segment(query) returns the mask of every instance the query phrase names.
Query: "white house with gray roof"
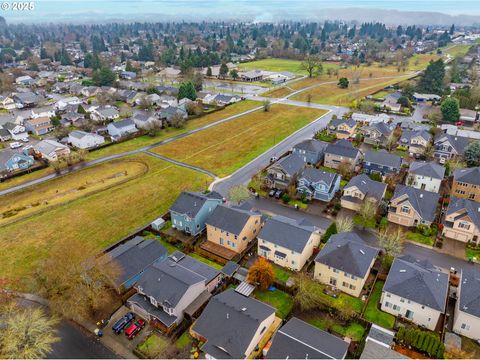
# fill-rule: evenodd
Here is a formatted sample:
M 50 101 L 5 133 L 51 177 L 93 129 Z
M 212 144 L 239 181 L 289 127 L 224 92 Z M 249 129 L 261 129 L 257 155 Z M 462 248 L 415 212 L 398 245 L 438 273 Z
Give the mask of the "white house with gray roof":
M 100 145 L 104 143 L 105 141 L 104 137 L 98 134 L 90 133 L 80 130 L 75 130 L 69 133 L 68 142 L 74 147 L 82 149 L 86 149 L 93 148 Z
M 100 122 L 111 121 L 119 118 L 120 115 L 118 110 L 115 107 L 108 105 L 106 106 L 97 107 L 91 110 L 91 119 L 95 121 Z
M 258 254 L 278 265 L 296 271 L 300 271 L 313 253 L 314 249 L 318 247 L 320 243 L 320 234 L 319 230 L 306 220 L 296 220 L 281 216 L 277 216 L 267 219 L 264 225 L 258 236 Z
M 438 193 L 445 174 L 445 167 L 442 166 L 434 162 L 415 161 L 411 163 L 406 181 L 406 185 L 407 184 L 415 188 L 432 192 Z
M 460 136 L 452 135 L 446 133 L 442 133 L 435 137 L 434 144 L 434 157 L 439 160 L 443 159 L 442 161 L 450 159 L 459 156 L 463 156 L 464 150 L 470 142 L 470 138 Z
M 430 330 L 435 330 L 439 321 L 441 315 L 445 312 L 449 283 L 449 275 L 435 267 L 427 260 L 420 261 L 409 255 L 404 255 L 395 259 L 390 270 L 383 289 L 381 297 L 381 310 L 391 314 L 395 316 L 402 317 L 418 325 L 423 326 Z
M 379 249 L 367 245 L 359 235 L 353 232 L 345 232 L 332 235 L 315 259 L 314 279 L 324 284 L 329 285 L 355 297 L 359 296 L 378 255 Z
M 453 331 L 459 334 L 470 338 L 477 341 L 480 341 L 480 271 L 476 268 L 465 268 L 461 270 L 460 281 L 457 292 L 457 300 L 455 310 L 453 327 Z

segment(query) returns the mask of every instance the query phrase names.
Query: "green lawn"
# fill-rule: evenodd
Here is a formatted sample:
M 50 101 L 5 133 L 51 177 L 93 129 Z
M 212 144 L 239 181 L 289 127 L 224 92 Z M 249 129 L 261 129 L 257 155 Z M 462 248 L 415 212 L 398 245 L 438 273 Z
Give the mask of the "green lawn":
M 480 260 L 480 248 L 476 248 L 478 249 L 468 247 L 468 245 L 467 244 L 466 251 L 466 258 L 469 259 L 475 258 L 476 260 Z
M 385 90 L 381 90 L 371 95 L 371 96 L 373 99 L 382 100 L 392 92 L 392 91 Z
M 266 71 L 279 72 L 290 72 L 295 73 L 301 75 L 307 75 L 306 71 L 301 69 L 301 61 L 297 60 L 281 59 L 274 58 L 272 59 L 265 59 L 248 62 L 240 64 L 239 68 L 243 70 L 250 70 L 261 69 Z
M 348 184 L 348 181 L 343 179 L 340 181 L 340 187 L 343 188 Z
M 149 358 L 162 358 L 162 353 L 168 348 L 169 344 L 168 340 L 162 336 L 156 333 L 152 333 L 146 340 L 137 346 L 138 350 L 139 350 Z
M 316 134 L 316 139 L 330 143 L 335 141 L 336 139 L 336 135 L 334 134 L 330 134 L 326 131 L 325 130 Z
M 255 298 L 261 301 L 268 303 L 276 309 L 276 315 L 283 319 L 287 317 L 287 316 L 291 311 L 293 307 L 294 301 L 290 295 L 277 289 L 273 291 L 265 290 L 266 291 L 256 290 L 254 294 Z
M 302 209 L 306 209 L 308 206 L 309 205 L 304 203 L 300 200 L 297 200 L 293 199 L 288 202 L 289 205 L 293 206 L 297 205 L 298 207 Z
M 324 318 L 316 317 L 307 320 L 308 323 L 322 330 L 326 331 L 331 330 L 337 333 L 350 338 L 354 341 L 361 341 L 364 335 L 366 330 L 361 324 L 354 322 L 349 323 L 347 326 L 345 326 L 332 322 L 336 320 L 328 320 Z
M 393 315 L 386 313 L 382 311 L 378 308 L 381 297 L 382 290 L 385 283 L 381 281 L 377 281 L 365 310 L 364 317 L 366 320 L 388 329 L 392 329 L 394 325 L 395 321 L 395 317 Z
M 364 221 L 360 215 L 355 215 L 354 218 L 354 223 L 357 225 L 367 228 L 375 228 L 376 224 L 376 222 L 375 218 L 368 219 L 367 221 Z
M 205 258 L 195 253 L 190 253 L 188 255 L 214 268 L 219 270 L 223 268 L 223 266 L 215 262 Z
M 469 50 L 471 46 L 472 45 L 464 44 L 455 44 L 444 51 L 453 57 L 462 57 L 466 55 Z
M 179 249 L 172 244 L 167 241 L 163 239 L 158 235 L 155 235 L 151 233 L 144 235 L 145 238 L 150 239 L 154 239 L 160 242 L 167 250 L 169 254 L 173 253 L 174 251 L 178 251 Z
M 333 307 L 341 310 L 342 308 L 349 307 L 354 311 L 359 314 L 362 312 L 363 306 L 364 304 L 361 299 L 354 297 L 342 292 L 339 292 L 337 297 L 335 298 L 325 293 L 324 294 L 325 285 L 324 285 L 312 280 L 311 287 L 312 291 L 313 291 L 319 296 L 325 299 L 328 304 Z
M 192 340 L 188 332 L 188 330 L 186 330 L 175 342 L 175 346 L 180 350 L 185 348 L 191 344 Z
M 292 276 L 292 272 L 289 271 L 279 266 L 275 265 L 273 265 L 273 269 L 275 274 L 276 279 L 284 283 L 286 283 L 291 276 Z
M 423 234 L 410 231 L 409 230 L 406 234 L 406 238 L 409 240 L 419 243 L 431 246 L 435 245 L 434 244 L 434 240 L 435 240 L 433 236 L 424 236 Z
M 327 172 L 331 172 L 334 173 L 337 171 L 334 169 L 322 166 L 320 166 L 319 169 L 320 170 Z

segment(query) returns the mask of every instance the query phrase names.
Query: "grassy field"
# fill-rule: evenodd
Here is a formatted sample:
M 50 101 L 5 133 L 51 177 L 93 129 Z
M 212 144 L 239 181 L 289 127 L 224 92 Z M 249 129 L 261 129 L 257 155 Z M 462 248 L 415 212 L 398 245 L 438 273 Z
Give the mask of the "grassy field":
M 9 179 L 4 181 L 5 182 L 0 182 L 0 190 L 2 190 L 22 184 L 29 181 L 34 180 L 39 178 L 50 174 L 54 172 L 54 169 L 50 167 L 42 169 L 27 174 Z
M 88 155 L 87 160 L 91 160 L 114 154 L 131 151 L 142 147 L 147 146 L 166 139 L 215 122 L 220 120 L 254 108 L 261 105 L 259 102 L 255 101 L 246 100 L 226 107 L 225 109 L 211 113 L 195 119 L 188 121 L 182 129 L 168 128 L 161 131 L 157 136 L 153 137 L 146 135 L 129 140 L 115 145 L 91 152 Z
M 280 104 L 273 104 L 269 112 L 259 111 L 245 115 L 234 120 L 211 128 L 206 130 L 155 148 L 153 151 L 160 154 L 210 171 L 221 177 L 230 174 L 294 132 L 308 124 L 325 113 L 325 111 L 303 107 L 297 107 Z
M 146 164 L 148 171 L 143 175 L 126 182 L 52 208 L 12 224 L 0 227 L 0 245 L 2 249 L 0 256 L 2 267 L 1 277 L 24 280 L 20 287 L 27 290 L 33 290 L 29 280 L 40 262 L 48 256 L 50 248 L 56 243 L 63 241 L 69 242 L 80 241 L 92 244 L 99 250 L 119 240 L 126 235 L 155 219 L 166 211 L 182 190 L 201 190 L 206 188 L 211 178 L 195 171 L 175 166 L 144 154 L 124 159 L 127 161 L 134 160 Z M 65 176 L 65 182 L 74 181 L 86 170 Z M 37 190 L 34 187 L 29 190 L 33 193 Z M 10 201 L 15 202 L 13 197 Z
M 450 56 L 454 57 L 458 57 L 465 56 L 469 50 L 471 46 L 472 45 L 464 44 L 458 44 L 450 47 L 448 47 L 444 49 L 444 52 L 448 53 Z
M 377 281 L 371 295 L 364 314 L 364 318 L 369 321 L 383 327 L 388 329 L 392 329 L 394 325 L 395 321 L 395 317 L 392 315 L 385 312 L 381 311 L 378 307 L 381 297 L 382 290 L 385 283 L 381 281 Z
M 273 291 L 266 290 L 264 291 L 257 290 L 254 294 L 255 298 L 261 301 L 268 303 L 276 309 L 276 313 L 279 318 L 285 319 L 291 311 L 293 307 L 294 301 L 290 295 L 277 289 Z
M 266 71 L 279 72 L 290 72 L 301 75 L 306 75 L 306 71 L 301 69 L 301 61 L 296 60 L 282 59 L 275 59 L 265 59 L 248 62 L 240 64 L 239 69 L 249 71 L 247 70 L 261 69 Z
M 262 93 L 263 96 L 277 98 L 282 98 L 287 96 L 294 92 L 285 86 L 281 86 L 269 91 Z

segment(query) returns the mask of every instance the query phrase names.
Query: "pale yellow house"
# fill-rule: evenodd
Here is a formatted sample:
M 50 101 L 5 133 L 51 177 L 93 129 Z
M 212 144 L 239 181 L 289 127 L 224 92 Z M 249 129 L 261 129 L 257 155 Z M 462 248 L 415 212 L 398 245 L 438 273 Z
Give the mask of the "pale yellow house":
M 426 130 L 404 130 L 399 140 L 399 145 L 406 147 L 409 152 L 414 155 L 422 155 L 425 151 L 425 150 L 430 144 L 432 140 L 432 135 Z
M 298 221 L 288 218 L 280 216 L 276 216 L 267 220 L 263 228 L 258 236 L 258 254 L 278 265 L 296 271 L 300 271 L 308 260 L 313 254 L 315 248 L 319 247 L 321 234 L 317 228 L 305 220 Z
M 454 317 L 453 330 L 456 333 L 480 342 L 480 272 L 474 269 L 464 268 L 461 273 L 461 280 L 457 292 L 457 299 Z
M 241 206 L 218 205 L 206 221 L 207 237 L 207 241 L 226 248 L 236 253 L 242 253 L 247 247 L 250 242 L 253 241 L 260 231 L 262 226 L 262 218 L 261 213 L 251 208 L 249 204 L 246 203 Z
M 455 197 L 451 197 L 446 213 L 442 234 L 449 238 L 463 242 L 473 242 L 477 244 L 479 243 L 480 229 L 480 204 L 470 200 Z
M 429 226 L 435 219 L 439 198 L 439 194 L 403 185 L 397 185 L 393 196 L 390 202 L 388 212 L 388 220 L 393 223 L 408 227 L 415 227 L 421 224 Z
M 419 261 L 408 254 L 395 259 L 390 270 L 381 295 L 381 310 L 398 317 L 401 317 L 418 325 L 423 326 L 430 330 L 435 330 L 441 316 L 445 312 L 449 283 L 449 275 L 433 266 L 428 260 Z
M 328 133 L 335 134 L 337 139 L 345 139 L 352 138 L 355 134 L 357 127 L 357 122 L 352 119 L 344 119 L 338 118 L 331 121 L 328 126 Z
M 341 198 L 341 207 L 355 211 L 359 211 L 365 201 L 371 201 L 379 205 L 385 194 L 387 188 L 386 184 L 371 179 L 365 173 L 352 178 L 343 190 L 343 195 Z
M 359 235 L 353 232 L 347 232 L 332 235 L 315 259 L 314 279 L 324 284 L 329 285 L 346 293 L 356 297 L 360 296 L 363 287 L 374 264 L 379 251 L 378 249 L 367 245 Z

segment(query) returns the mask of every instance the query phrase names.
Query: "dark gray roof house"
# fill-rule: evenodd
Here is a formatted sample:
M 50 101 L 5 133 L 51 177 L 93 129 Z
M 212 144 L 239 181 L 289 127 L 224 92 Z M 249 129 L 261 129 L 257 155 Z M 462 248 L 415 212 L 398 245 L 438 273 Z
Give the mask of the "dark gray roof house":
M 345 359 L 348 349 L 349 343 L 335 336 L 317 328 L 297 318 L 293 317 L 282 327 L 277 332 L 273 338 L 271 346 L 267 354 L 267 359 Z
M 223 230 L 227 232 L 232 234 L 239 235 L 252 215 L 258 215 L 259 219 L 262 217 L 260 212 L 247 207 L 247 203 L 243 206 L 235 206 L 221 205 L 217 206 L 207 220 L 206 224 Z
M 181 214 L 185 214 L 191 217 L 195 217 L 198 212 L 202 209 L 204 203 L 209 199 L 214 199 L 223 200 L 223 197 L 217 192 L 213 191 L 205 194 L 198 192 L 182 192 L 176 200 L 174 204 L 170 208 L 170 210 Z
M 298 253 L 302 253 L 310 238 L 313 232 L 318 231 L 315 227 L 305 219 L 297 221 L 293 219 L 281 216 L 275 216 L 269 219 L 268 218 L 258 236 L 259 239 L 281 246 Z M 260 249 L 264 245 L 259 245 Z
M 387 184 L 377 181 L 370 179 L 370 177 L 365 174 L 361 174 L 353 177 L 348 183 L 343 190 L 353 187 L 357 188 L 364 194 L 366 198 L 372 198 L 378 201 L 382 200 L 386 190 Z
M 451 196 L 446 213 L 447 216 L 458 212 L 464 210 L 454 219 L 456 220 L 460 218 L 467 217 L 476 225 L 476 227 L 480 229 L 480 204 L 472 200 Z
M 410 166 L 409 173 L 417 175 L 425 176 L 436 179 L 443 179 L 445 172 L 445 167 L 442 166 L 434 162 L 414 161 Z
M 402 159 L 399 155 L 391 154 L 384 150 L 378 151 L 369 150 L 365 153 L 364 158 L 364 163 L 367 167 L 371 167 L 373 165 L 377 165 L 377 167 L 382 167 L 394 169 L 397 171 L 400 169 L 402 163 Z
M 435 267 L 427 260 L 420 261 L 409 255 L 406 255 L 395 258 L 382 291 L 391 293 L 406 299 L 442 312 L 445 311 L 449 282 L 449 276 Z
M 331 154 L 348 158 L 355 159 L 358 155 L 360 151 L 358 149 L 354 148 L 352 143 L 350 141 L 346 140 L 338 140 L 337 142 L 328 144 L 327 149 L 326 147 L 325 153 Z
M 464 154 L 464 149 L 468 146 L 470 139 L 466 137 L 452 135 L 450 134 L 443 133 L 436 136 L 434 142 L 434 153 L 435 157 L 440 158 L 440 157 L 449 158 L 455 156 Z
M 472 168 L 462 168 L 454 169 L 454 171 L 453 176 L 455 181 L 469 184 L 480 185 L 480 167 L 474 167 Z
M 136 237 L 116 247 L 107 253 L 105 258 L 104 258 L 107 263 L 114 262 L 120 267 L 120 274 L 115 280 L 117 287 L 124 287 L 125 289 L 133 285 L 135 282 L 150 265 L 158 261 L 164 260 L 168 254 L 167 250 L 158 240 L 146 239 L 140 236 L 136 236 Z
M 275 309 L 269 305 L 252 298 L 247 297 L 238 293 L 233 289 L 227 289 L 227 290 L 213 297 L 208 304 L 201 315 L 191 328 L 191 332 L 196 336 L 204 340 L 204 344 L 201 349 L 212 358 L 219 359 L 243 359 L 247 358 L 257 345 L 253 343 L 256 334 L 260 331 L 265 332 L 273 322 L 275 317 Z M 263 325 L 265 329 L 260 328 Z
M 295 145 L 292 150 L 292 153 L 303 157 L 304 162 L 308 163 L 315 164 L 323 160 L 325 150 L 328 144 L 325 142 L 314 139 L 309 139 L 301 142 Z
M 464 267 L 461 273 L 460 292 L 458 308 L 461 311 L 476 317 L 480 319 L 480 271 L 476 268 L 470 268 Z
M 379 253 L 379 249 L 367 245 L 359 235 L 353 232 L 346 232 L 332 235 L 315 259 L 315 262 L 320 263 L 345 272 L 360 278 L 364 278 L 368 273 L 372 263 Z
M 294 154 L 291 154 L 277 161 L 276 165 L 282 168 L 285 172 L 291 176 L 298 173 L 304 167 L 304 163 L 303 159 L 299 156 Z
M 439 194 L 433 192 L 427 191 L 404 185 L 398 184 L 395 189 L 394 194 L 391 200 L 392 201 L 395 199 L 402 198 L 402 202 L 406 201 L 408 200 L 413 207 L 418 213 L 422 219 L 429 222 L 433 222 L 435 218 L 437 206 L 439 199 Z M 400 202 L 397 206 L 401 206 Z

